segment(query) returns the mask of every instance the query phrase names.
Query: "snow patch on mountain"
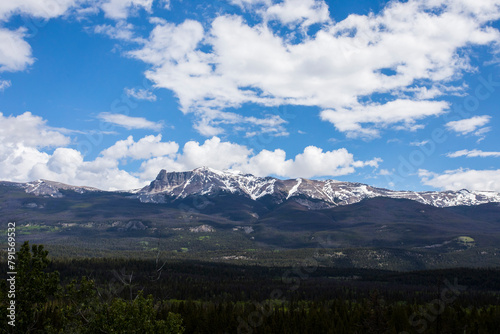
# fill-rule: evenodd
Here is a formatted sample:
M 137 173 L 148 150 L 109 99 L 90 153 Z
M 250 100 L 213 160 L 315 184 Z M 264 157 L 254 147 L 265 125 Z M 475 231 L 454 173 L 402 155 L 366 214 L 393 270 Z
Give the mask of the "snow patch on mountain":
M 296 191 L 297 193 L 298 188 L 302 182 L 302 180 L 303 179 L 300 178 L 296 179 L 297 183 L 297 184 L 294 185 L 290 190 L 286 198 L 287 199 L 289 199 Z
M 227 193 L 244 196 L 256 201 L 266 198 L 276 204 L 280 204 L 286 201 L 294 201 L 312 210 L 357 203 L 364 199 L 378 197 L 384 197 L 413 200 L 425 204 L 437 207 L 466 206 L 478 205 L 493 202 L 500 202 L 500 193 L 489 191 L 469 191 L 465 189 L 457 191 L 429 191 L 425 192 L 397 191 L 373 187 L 365 184 L 330 180 L 311 180 L 302 178 L 283 180 L 271 177 L 259 177 L 234 171 L 221 171 L 206 167 L 201 167 L 191 171 L 179 172 L 169 172 L 162 170 L 155 179 L 145 188 L 126 191 L 133 198 L 138 199 L 142 202 L 159 203 L 166 203 L 183 199 L 190 196 L 215 196 L 222 193 Z M 39 196 L 59 198 L 64 196 L 62 190 L 70 190 L 79 193 L 101 191 L 97 188 L 72 186 L 61 183 L 45 180 L 38 180 L 32 182 L 24 183 L 0 182 L 0 184 L 18 187 L 29 193 Z
M 179 199 L 189 196 L 212 196 L 222 192 L 242 195 L 254 200 L 258 200 L 268 195 L 278 204 L 288 200 L 293 200 L 313 209 L 333 206 L 354 204 L 366 198 L 385 197 L 407 199 L 438 207 L 444 207 L 464 205 L 477 205 L 492 202 L 500 202 L 500 194 L 495 192 L 462 190 L 458 191 L 436 191 L 424 192 L 396 191 L 372 187 L 366 184 L 336 181 L 337 180 L 312 180 L 300 178 L 293 180 L 282 180 L 270 177 L 257 177 L 253 175 L 230 171 L 219 171 L 204 166 L 191 171 L 183 172 L 169 172 L 162 170 L 156 179 L 137 193 L 137 197 L 144 202 L 152 202 L 165 201 L 165 197 Z M 316 203 L 319 201 L 324 203 L 312 205 L 310 203 Z M 159 194 L 165 196 L 160 199 Z

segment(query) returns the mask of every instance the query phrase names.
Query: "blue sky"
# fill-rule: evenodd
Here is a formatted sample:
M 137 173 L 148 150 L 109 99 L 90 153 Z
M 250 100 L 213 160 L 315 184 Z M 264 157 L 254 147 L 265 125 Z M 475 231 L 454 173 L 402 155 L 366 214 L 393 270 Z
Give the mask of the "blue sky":
M 162 168 L 172 171 L 190 170 L 203 165 L 218 169 L 232 169 L 261 176 L 323 178 L 359 182 L 399 190 L 462 189 L 500 191 L 500 121 L 497 115 L 500 102 L 500 0 L 341 1 L 293 0 L 162 1 L 158 0 L 11 0 L 0 3 L 0 180 L 23 182 L 43 178 L 76 185 L 89 185 L 104 189 L 131 189 L 146 185 Z

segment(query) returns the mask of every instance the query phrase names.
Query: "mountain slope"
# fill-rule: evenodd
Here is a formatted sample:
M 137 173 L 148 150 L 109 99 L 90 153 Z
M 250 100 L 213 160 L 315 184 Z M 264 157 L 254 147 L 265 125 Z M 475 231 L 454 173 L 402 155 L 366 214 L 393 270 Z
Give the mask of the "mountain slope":
M 52 254 L 60 256 L 156 256 L 158 248 L 166 257 L 177 258 L 203 259 L 209 261 L 244 261 L 248 263 L 295 263 L 309 254 L 325 265 L 385 268 L 404 270 L 453 266 L 500 266 L 500 204 L 492 202 L 478 205 L 438 207 L 405 198 L 369 197 L 365 189 L 379 195 L 382 190 L 359 184 L 336 182 L 345 195 L 349 191 L 357 202 L 348 205 L 328 202 L 319 196 L 323 193 L 317 189 L 329 181 L 261 179 L 249 176 L 235 182 L 234 175 L 223 172 L 206 177 L 207 171 L 195 171 L 183 173 L 163 173 L 149 186 L 140 190 L 128 192 L 109 192 L 83 187 L 74 187 L 47 181 L 40 181 L 27 184 L 0 182 L 0 230 L 6 233 L 7 222 L 16 222 L 16 241 L 21 244 L 24 240 L 49 246 Z M 137 196 L 155 196 L 162 202 L 139 201 Z M 403 197 L 401 193 L 393 192 L 394 197 Z
M 412 200 L 420 203 L 437 207 L 472 206 L 489 203 L 500 203 L 500 193 L 488 191 L 470 191 L 463 189 L 459 191 L 429 191 L 425 192 L 397 191 L 374 187 L 365 184 L 330 180 L 311 180 L 302 178 L 283 180 L 271 177 L 257 177 L 250 174 L 243 174 L 232 171 L 220 171 L 205 167 L 201 167 L 191 171 L 181 172 L 169 172 L 162 170 L 155 179 L 147 186 L 141 189 L 118 192 L 130 194 L 130 198 L 135 198 L 145 203 L 171 203 L 188 198 L 196 197 L 203 200 L 226 193 L 242 196 L 250 200 L 260 202 L 264 205 L 278 205 L 290 200 L 296 202 L 309 209 L 317 210 L 353 204 L 369 198 L 383 197 Z M 0 182 L 0 185 L 12 186 L 22 189 L 27 193 L 39 196 L 48 196 L 56 198 L 64 196 L 60 190 L 73 191 L 78 193 L 97 192 L 101 190 L 90 187 L 79 187 L 46 180 L 38 180 L 32 182 L 24 183 Z
M 61 190 L 70 190 L 79 193 L 91 192 L 100 191 L 99 189 L 91 187 L 83 186 L 81 187 L 77 186 L 73 186 L 58 182 L 47 180 L 40 179 L 35 181 L 24 183 L 4 182 L 6 181 L 0 182 L 0 185 L 9 186 L 15 187 L 23 189 L 26 193 L 33 194 L 39 196 L 48 196 L 56 198 L 64 197 L 60 191 Z
M 366 198 L 385 197 L 414 200 L 421 203 L 438 207 L 445 207 L 467 205 L 476 205 L 493 202 L 500 202 L 500 194 L 495 192 L 462 190 L 458 191 L 446 191 L 442 192 L 434 191 L 423 192 L 397 191 L 373 187 L 365 184 L 330 180 L 312 180 L 300 178 L 293 180 L 282 180 L 270 177 L 261 178 L 252 175 L 225 171 L 219 171 L 205 167 L 186 172 L 169 172 L 162 170 L 154 181 L 149 185 L 137 192 L 137 197 L 144 202 L 169 202 L 192 196 L 213 196 L 222 192 L 238 194 L 257 201 L 269 195 L 275 204 L 279 204 L 291 199 L 311 209 L 320 209 L 356 203 Z

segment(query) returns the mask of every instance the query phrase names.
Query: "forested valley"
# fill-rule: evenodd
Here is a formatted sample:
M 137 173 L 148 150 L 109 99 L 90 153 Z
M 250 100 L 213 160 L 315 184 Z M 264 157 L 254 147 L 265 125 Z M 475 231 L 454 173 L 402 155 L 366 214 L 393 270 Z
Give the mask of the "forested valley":
M 500 326 L 500 269 L 452 269 L 406 272 L 366 269 L 321 267 L 309 260 L 292 267 L 275 267 L 240 265 L 194 261 L 171 261 L 135 259 L 92 258 L 84 259 L 59 258 L 52 260 L 42 245 L 31 245 L 26 242 L 17 253 L 16 302 L 16 327 L 7 325 L 9 303 L 7 277 L 2 274 L 0 299 L 1 303 L 2 332 L 9 333 L 404 333 L 497 333 Z

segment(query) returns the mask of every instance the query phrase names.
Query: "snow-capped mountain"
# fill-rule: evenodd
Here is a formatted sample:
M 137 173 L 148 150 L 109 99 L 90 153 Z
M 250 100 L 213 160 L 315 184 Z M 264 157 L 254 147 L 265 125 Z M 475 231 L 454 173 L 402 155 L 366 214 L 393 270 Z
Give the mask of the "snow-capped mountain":
M 364 199 L 379 197 L 406 199 L 437 207 L 466 206 L 478 205 L 493 202 L 500 202 L 500 193 L 488 191 L 469 191 L 464 189 L 457 191 L 430 191 L 426 192 L 396 191 L 373 187 L 365 184 L 330 180 L 313 180 L 302 178 L 283 180 L 271 177 L 259 177 L 249 174 L 244 174 L 234 171 L 221 171 L 205 167 L 201 167 L 191 171 L 181 172 L 169 172 L 162 170 L 150 184 L 144 188 L 119 192 L 131 194 L 130 198 L 136 198 L 142 202 L 159 203 L 173 202 L 192 196 L 201 196 L 210 197 L 219 194 L 229 193 L 242 196 L 255 201 L 263 200 L 278 204 L 288 201 L 294 201 L 311 209 L 320 209 L 352 204 L 359 202 Z M 67 190 L 81 193 L 101 191 L 91 187 L 73 186 L 57 182 L 45 180 L 38 180 L 33 182 L 23 183 L 0 182 L 1 185 L 8 185 L 23 189 L 26 193 L 47 197 L 60 198 L 64 196 L 61 190 Z
M 435 191 L 424 192 L 402 191 L 394 191 L 359 183 L 343 182 L 332 180 L 311 180 L 302 178 L 283 180 L 270 177 L 259 177 L 249 174 L 243 174 L 232 171 L 219 171 L 204 166 L 187 172 L 169 172 L 162 170 L 151 184 L 136 192 L 136 196 L 143 202 L 169 202 L 195 195 L 212 196 L 222 192 L 241 195 L 257 201 L 268 195 L 277 204 L 282 203 L 288 200 L 293 200 L 312 209 L 317 209 L 352 204 L 367 198 L 382 197 L 410 199 L 421 203 L 438 207 L 444 207 L 464 205 L 477 205 L 492 202 L 500 202 L 500 193 L 485 191 L 470 191 L 466 190 L 441 192 Z
M 33 194 L 37 196 L 46 196 L 56 198 L 60 198 L 64 196 L 59 190 L 70 190 L 81 194 L 86 192 L 93 191 L 100 191 L 99 189 L 91 187 L 83 186 L 73 186 L 58 182 L 40 179 L 35 181 L 24 183 L 4 182 L 0 182 L 0 184 L 4 185 L 8 185 L 24 189 L 26 193 Z

